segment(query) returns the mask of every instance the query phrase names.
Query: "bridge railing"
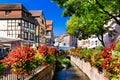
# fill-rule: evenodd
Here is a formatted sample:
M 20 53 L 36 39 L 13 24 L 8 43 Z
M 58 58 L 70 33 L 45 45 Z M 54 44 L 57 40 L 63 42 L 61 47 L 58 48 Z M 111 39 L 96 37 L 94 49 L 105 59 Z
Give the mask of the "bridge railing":
M 51 64 L 50 64 L 46 66 L 40 66 L 31 72 L 33 73 L 29 75 L 26 74 L 21 76 L 17 76 L 11 73 L 10 72 L 10 68 L 5 71 L 6 75 L 2 76 L 0 79 L 1 80 L 39 80 L 37 79 L 42 80 L 52 80 L 53 74 L 54 76 L 55 67 L 55 63 Z

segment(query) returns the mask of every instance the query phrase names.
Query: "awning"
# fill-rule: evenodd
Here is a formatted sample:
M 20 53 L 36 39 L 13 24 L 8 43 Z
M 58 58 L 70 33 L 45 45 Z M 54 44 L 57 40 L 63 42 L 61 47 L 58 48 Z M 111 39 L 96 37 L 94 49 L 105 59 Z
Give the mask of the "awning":
M 21 41 L 23 39 L 16 38 L 6 37 L 0 36 L 0 44 L 5 44 L 5 43 L 9 44 L 16 41 Z
M 0 48 L 8 48 L 12 45 L 9 44 L 0 44 Z

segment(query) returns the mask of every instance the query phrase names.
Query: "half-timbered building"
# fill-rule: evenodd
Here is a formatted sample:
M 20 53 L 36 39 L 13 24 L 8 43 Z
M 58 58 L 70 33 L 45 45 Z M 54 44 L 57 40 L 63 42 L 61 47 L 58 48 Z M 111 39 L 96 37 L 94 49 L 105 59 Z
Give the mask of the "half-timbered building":
M 31 45 L 35 44 L 35 35 L 36 25 L 36 21 L 32 16 L 30 12 L 21 4 L 0 4 L 0 35 L 8 37 L 17 38 L 18 38 L 22 39 L 21 44 L 26 45 Z

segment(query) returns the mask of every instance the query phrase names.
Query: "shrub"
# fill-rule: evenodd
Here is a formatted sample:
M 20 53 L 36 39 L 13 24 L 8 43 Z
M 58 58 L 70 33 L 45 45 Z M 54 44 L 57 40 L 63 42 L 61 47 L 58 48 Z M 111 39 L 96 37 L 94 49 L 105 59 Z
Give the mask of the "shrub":
M 120 51 L 120 42 L 116 44 L 115 49 L 115 50 Z

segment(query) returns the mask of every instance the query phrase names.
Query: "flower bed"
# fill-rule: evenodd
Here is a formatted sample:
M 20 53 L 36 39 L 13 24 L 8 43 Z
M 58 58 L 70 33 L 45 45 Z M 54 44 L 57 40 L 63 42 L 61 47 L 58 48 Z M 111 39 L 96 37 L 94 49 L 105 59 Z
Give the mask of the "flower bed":
M 101 48 L 101 47 L 94 49 L 85 49 L 79 48 L 70 50 L 69 53 L 70 54 L 78 58 L 75 61 L 76 64 L 86 72 L 87 70 L 89 77 L 91 73 L 93 75 L 95 74 L 88 71 L 89 70 L 91 71 L 92 69 L 92 72 L 96 72 L 92 67 L 91 70 L 89 66 L 89 68 L 87 67 L 89 64 L 90 63 L 90 65 L 96 68 L 96 70 L 100 71 L 98 72 L 103 72 L 105 77 L 106 77 L 110 80 L 119 80 L 120 78 L 120 43 L 112 43 L 109 47 L 105 48 Z M 86 62 L 90 62 L 89 63 L 86 64 Z M 97 76 L 96 73 L 95 75 Z M 94 79 L 97 80 L 99 79 Z M 79 61 L 80 60 L 82 61 Z
M 59 51 L 55 48 L 46 46 L 42 46 L 37 49 L 39 50 L 36 50 L 33 48 L 26 46 L 22 46 L 10 52 L 7 57 L 6 57 L 2 60 L 0 60 L 0 62 L 4 65 L 6 65 L 10 67 L 11 69 L 11 73 L 16 75 L 17 76 L 29 75 L 39 66 L 45 65 L 46 67 L 48 64 L 52 64 L 56 59 L 56 56 L 58 52 Z M 0 66 L 0 70 L 4 70 L 6 68 L 1 68 Z M 1 74 L 1 75 L 5 75 L 3 74 L 5 73 Z

